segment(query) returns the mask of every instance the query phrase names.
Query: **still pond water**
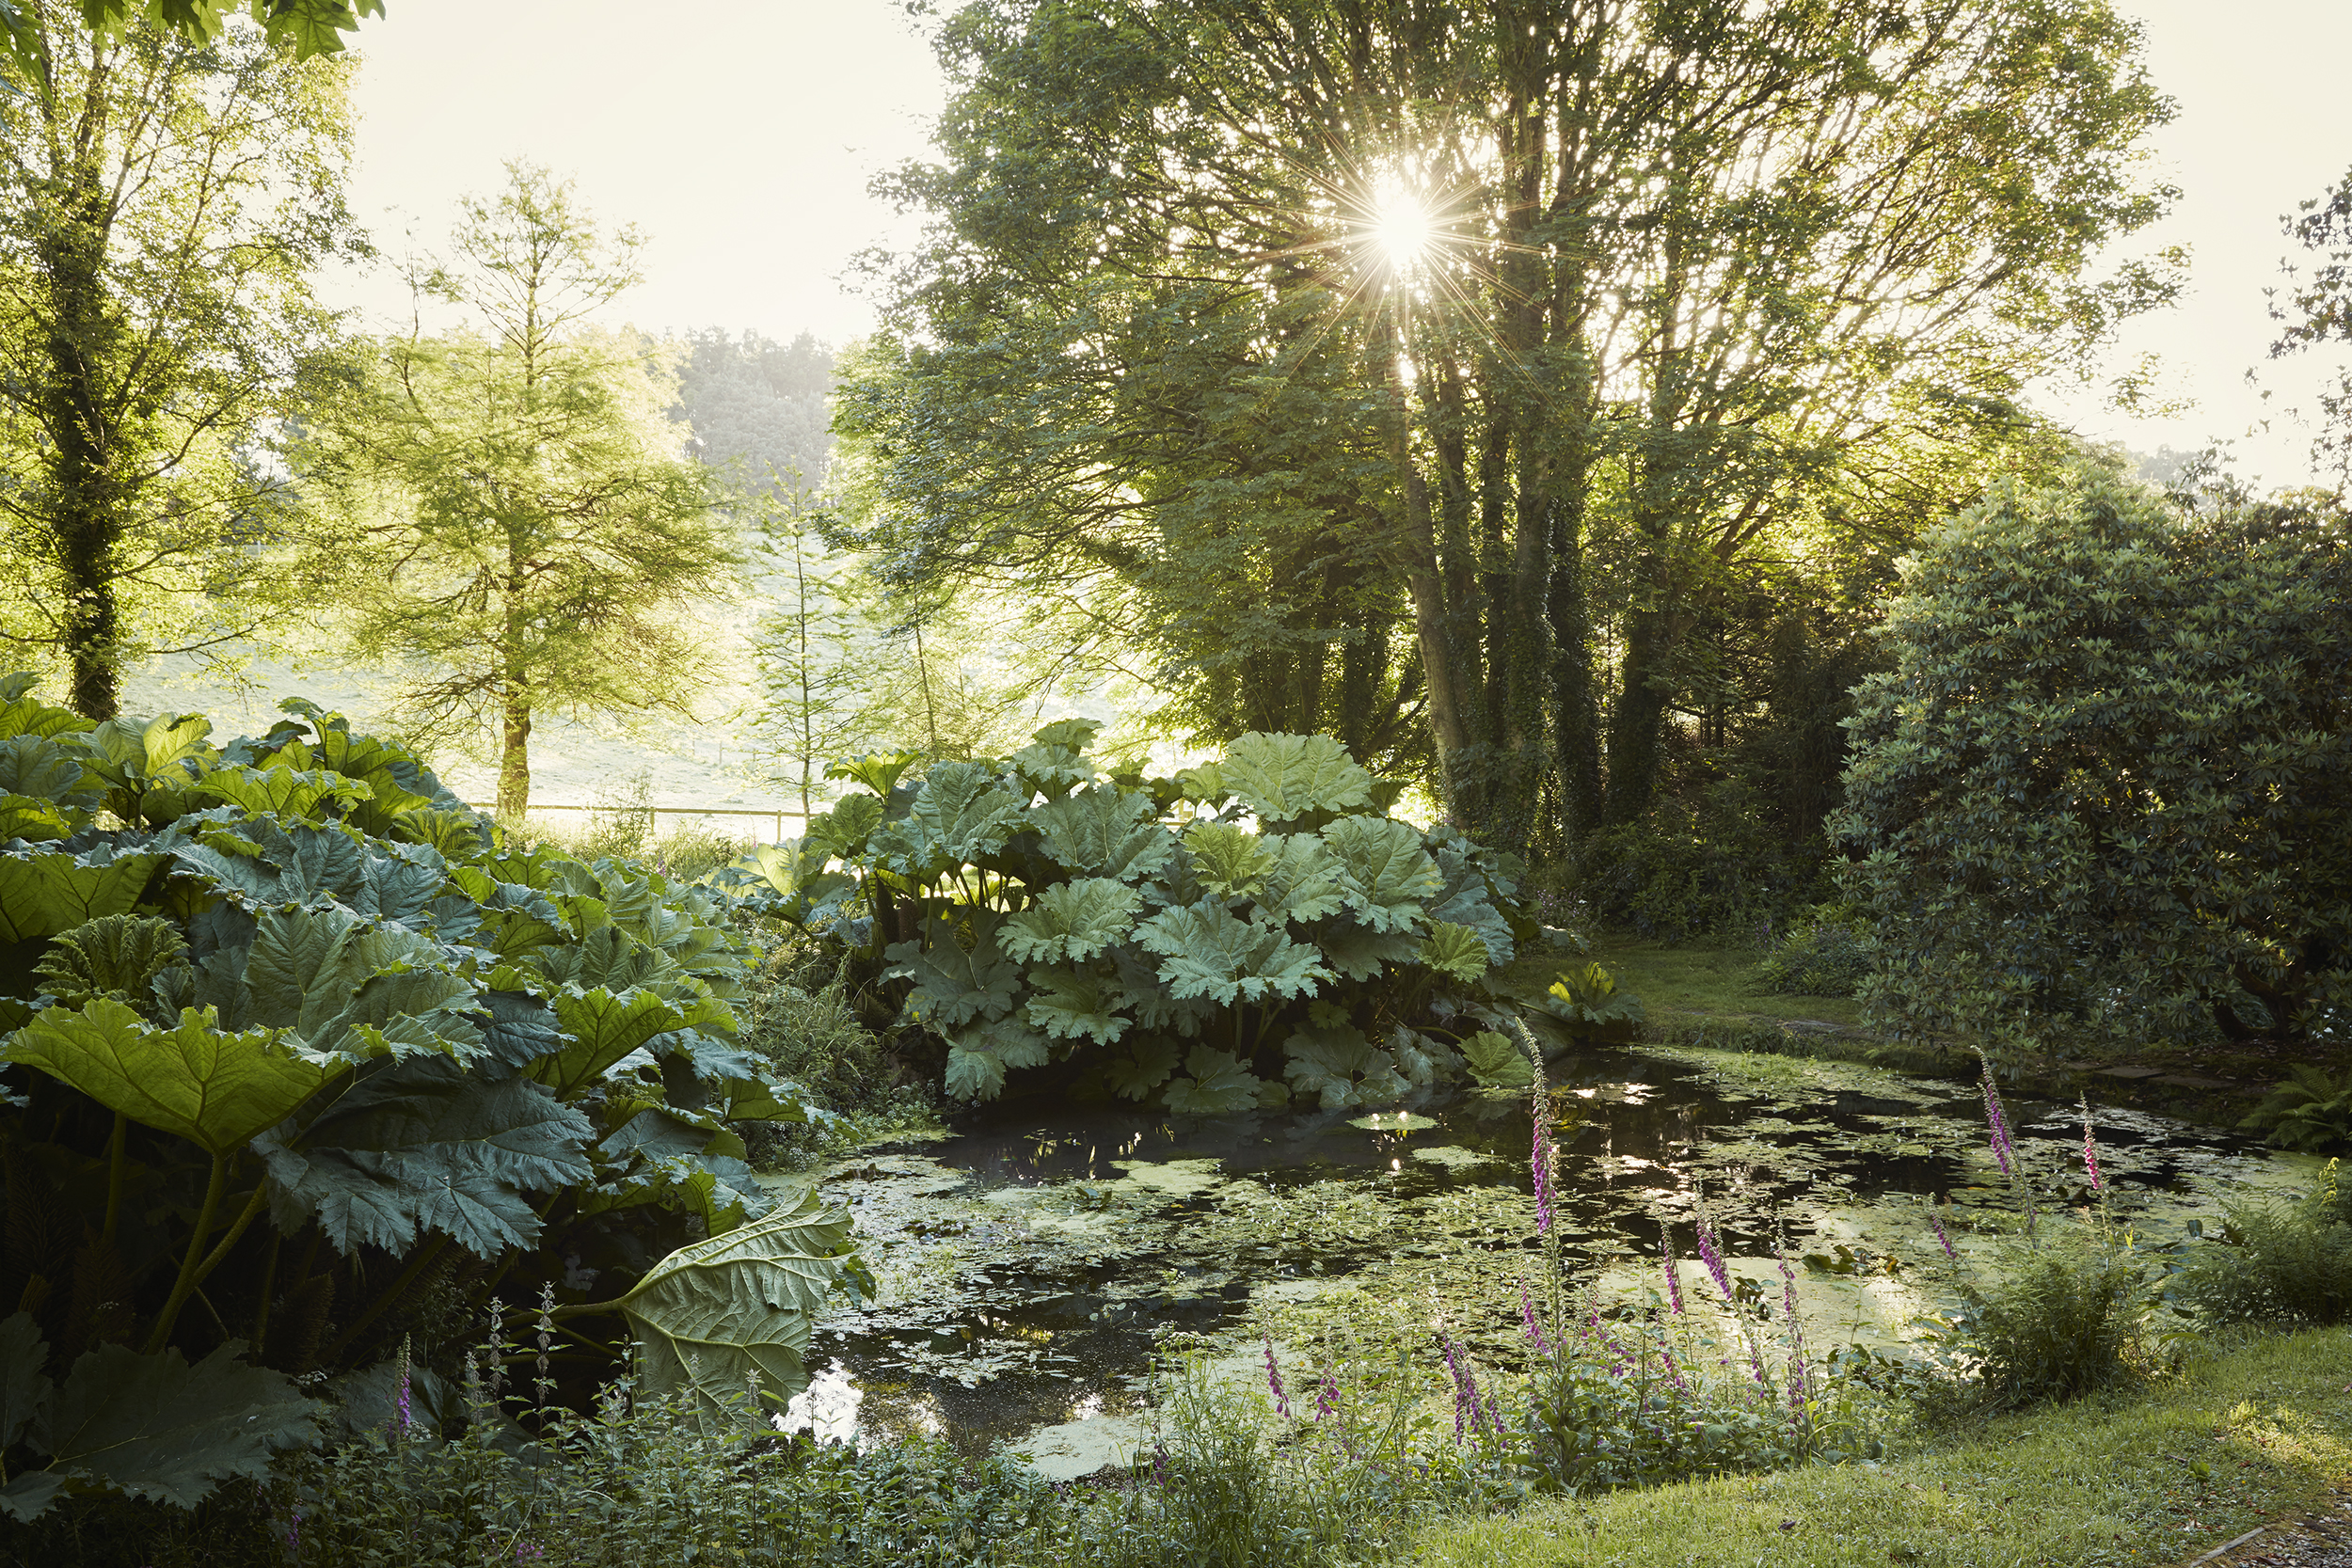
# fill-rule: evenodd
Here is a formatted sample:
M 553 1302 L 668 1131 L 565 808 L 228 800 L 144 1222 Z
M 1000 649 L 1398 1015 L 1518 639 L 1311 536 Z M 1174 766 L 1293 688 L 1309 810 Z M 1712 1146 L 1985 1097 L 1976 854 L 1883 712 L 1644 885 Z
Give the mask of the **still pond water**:
M 867 1148 L 818 1173 L 822 1194 L 850 1209 L 881 1287 L 879 1301 L 822 1317 L 807 1359 L 816 1380 L 795 1412 L 823 1434 L 871 1439 L 925 1431 L 976 1450 L 1009 1442 L 1051 1477 L 1073 1477 L 1123 1458 L 1143 1430 L 1157 1350 L 1188 1349 L 1235 1377 L 1257 1366 L 1268 1332 L 1291 1357 L 1333 1335 L 1446 1332 L 1507 1362 L 1516 1340 L 1520 1284 L 1541 1266 L 1529 1167 L 1529 1096 L 1470 1090 L 1385 1112 L 1276 1112 L 1203 1119 L 1110 1107 L 982 1111 L 942 1138 Z M 1630 1302 L 1662 1290 L 1661 1235 L 1672 1238 L 1687 1295 L 1710 1290 L 1690 1253 L 1700 1204 L 1716 1215 L 1734 1274 L 1777 1285 L 1775 1238 L 1799 1267 L 1802 1307 L 1811 1343 L 1899 1344 L 1920 1314 L 1948 1302 L 1950 1275 L 1928 1224 L 1935 1199 L 1949 1195 L 1956 1243 L 1979 1264 L 1995 1243 L 1970 1222 L 1998 1223 L 2015 1205 L 1985 1146 L 1983 1102 L 1974 1085 L 1788 1057 L 1644 1046 L 1552 1063 L 1561 1224 L 1571 1279 Z M 2307 1188 L 2318 1165 L 2226 1132 L 2094 1103 L 2092 1114 L 2114 1214 L 2146 1239 L 2166 1242 L 2229 1196 Z M 2011 1097 L 2007 1107 L 2046 1212 L 2087 1204 L 2079 1107 Z

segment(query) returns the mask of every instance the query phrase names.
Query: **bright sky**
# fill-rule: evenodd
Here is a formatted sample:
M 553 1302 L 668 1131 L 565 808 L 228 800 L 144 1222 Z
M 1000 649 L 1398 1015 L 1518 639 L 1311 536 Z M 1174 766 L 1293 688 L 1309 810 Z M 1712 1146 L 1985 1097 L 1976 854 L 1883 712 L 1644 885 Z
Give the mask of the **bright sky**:
M 708 0 L 689 8 L 605 0 L 389 0 L 388 17 L 363 24 L 360 153 L 353 203 L 388 251 L 411 229 L 429 245 L 445 235 L 455 196 L 496 186 L 503 158 L 529 155 L 574 176 L 600 216 L 647 231 L 649 281 L 623 302 L 626 317 L 656 332 L 717 324 L 785 340 L 803 329 L 838 344 L 870 326 L 871 311 L 836 283 L 854 252 L 913 232 L 865 189 L 873 173 L 922 151 L 944 89 L 930 55 L 887 0 Z M 2042 401 L 2089 432 L 2148 451 L 2236 436 L 2244 468 L 2272 485 L 2304 478 L 2309 433 L 2284 420 L 2278 404 L 2307 401 L 2314 366 L 2265 360 L 2272 335 L 2262 294 L 2286 248 L 2279 220 L 2352 166 L 2352 122 L 2344 118 L 2343 62 L 2352 58 L 2352 4 L 2334 0 L 2119 0 L 2120 9 L 2148 23 L 2151 71 L 2181 112 L 2156 143 L 2160 166 L 2185 197 L 2153 242 L 2193 247 L 2192 293 L 2180 308 L 2133 329 L 2114 360 L 2121 368 L 2151 350 L 2164 357 L 2166 390 L 2196 401 L 2189 414 L 2162 421 L 2124 420 L 2091 397 L 2053 388 Z M 354 301 L 389 314 L 405 302 L 388 276 L 352 286 Z M 2242 378 L 2256 365 L 2277 395 L 2267 406 Z M 2247 435 L 2267 415 L 2269 433 Z

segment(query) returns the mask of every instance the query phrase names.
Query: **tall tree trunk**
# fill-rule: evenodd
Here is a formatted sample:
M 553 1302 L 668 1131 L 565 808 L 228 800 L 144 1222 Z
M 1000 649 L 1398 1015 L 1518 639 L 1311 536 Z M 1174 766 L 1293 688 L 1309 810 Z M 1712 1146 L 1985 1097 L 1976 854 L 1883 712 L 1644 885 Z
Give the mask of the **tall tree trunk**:
M 532 709 L 528 695 L 518 684 L 509 686 L 502 709 L 501 762 L 495 813 L 499 821 L 516 826 L 522 823 L 528 809 L 531 781 L 528 743 L 532 725 Z
M 115 333 L 106 307 L 103 269 L 106 240 L 103 197 L 92 171 L 77 166 L 68 173 L 72 193 L 57 203 L 62 212 L 56 229 L 40 239 L 51 289 L 52 326 L 45 347 L 49 367 L 45 421 L 55 439 L 44 463 L 56 497 L 57 560 L 64 600 L 61 645 L 71 666 L 70 703 L 76 711 L 96 721 L 119 714 L 121 620 L 115 584 L 126 497 L 116 468 L 115 436 L 103 382 L 106 340 Z
M 1391 459 L 1397 468 L 1401 490 L 1403 562 L 1428 696 L 1428 716 L 1449 818 L 1460 822 L 1466 808 L 1475 809 L 1456 773 L 1469 737 L 1463 723 L 1458 672 L 1447 625 L 1446 608 L 1426 488 L 1411 456 L 1409 413 L 1400 367 L 1401 341 L 1391 341 L 1386 361 L 1392 404 L 1389 435 Z
M 499 821 L 519 829 L 528 809 L 530 787 L 528 744 L 532 723 L 532 697 L 526 659 L 529 629 L 523 583 L 521 541 L 516 537 L 515 525 L 510 525 L 507 578 L 503 598 L 501 763 L 495 810 Z

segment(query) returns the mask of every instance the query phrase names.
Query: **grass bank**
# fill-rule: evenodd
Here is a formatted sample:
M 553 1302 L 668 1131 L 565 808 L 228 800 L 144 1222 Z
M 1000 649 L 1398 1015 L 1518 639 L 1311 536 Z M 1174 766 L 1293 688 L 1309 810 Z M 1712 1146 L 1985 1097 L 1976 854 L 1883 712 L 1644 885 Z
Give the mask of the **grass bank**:
M 1884 1465 L 1825 1467 L 1537 1505 L 1512 1518 L 1449 1523 L 1423 1533 L 1415 1559 L 1426 1568 L 1858 1568 L 1907 1563 L 1922 1568 L 2100 1568 L 2180 1562 L 2271 1520 L 2300 1515 L 2352 1481 L 2352 1328 L 2274 1337 L 2195 1362 L 2154 1387 L 2001 1418 L 1948 1447 Z

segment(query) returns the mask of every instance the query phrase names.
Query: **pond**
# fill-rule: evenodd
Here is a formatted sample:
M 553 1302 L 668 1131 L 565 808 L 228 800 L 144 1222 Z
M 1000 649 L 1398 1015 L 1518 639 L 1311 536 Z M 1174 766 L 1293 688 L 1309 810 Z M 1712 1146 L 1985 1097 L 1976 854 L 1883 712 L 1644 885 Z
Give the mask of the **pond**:
M 1189 1118 L 1120 1107 L 983 1109 L 943 1138 L 869 1148 L 816 1174 L 824 1196 L 851 1209 L 882 1290 L 872 1305 L 837 1307 L 818 1323 L 808 1360 L 816 1381 L 794 1413 L 828 1436 L 939 1433 L 974 1451 L 1007 1442 L 1058 1480 L 1121 1459 L 1142 1432 L 1159 1348 L 1191 1349 L 1232 1375 L 1263 1374 L 1261 1335 L 1272 1334 L 1289 1359 L 1333 1333 L 1443 1331 L 1501 1360 L 1513 1354 L 1521 1281 L 1538 1279 L 1528 1094 L 1466 1090 L 1380 1114 L 1294 1112 Z M 1899 1344 L 1919 1314 L 1948 1301 L 1950 1275 L 1929 1222 L 1944 1195 L 1963 1258 L 1981 1264 L 2014 1201 L 1985 1144 L 1983 1099 L 1974 1085 L 1782 1056 L 1643 1046 L 1591 1053 L 1550 1065 L 1561 1225 L 1569 1275 L 1611 1299 L 1641 1301 L 1663 1290 L 1661 1240 L 1672 1239 L 1687 1296 L 1712 1291 L 1690 1252 L 1701 1205 L 1715 1216 L 1734 1275 L 1778 1285 L 1776 1243 L 1797 1268 L 1809 1341 Z M 2228 1132 L 2093 1104 L 2112 1213 L 2159 1243 L 2232 1195 L 2303 1189 L 2319 1166 Z M 2080 1109 L 2013 1096 L 2008 1110 L 2045 1211 L 2090 1205 Z

